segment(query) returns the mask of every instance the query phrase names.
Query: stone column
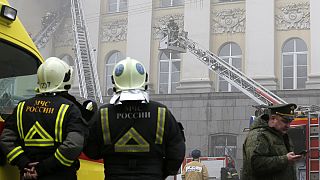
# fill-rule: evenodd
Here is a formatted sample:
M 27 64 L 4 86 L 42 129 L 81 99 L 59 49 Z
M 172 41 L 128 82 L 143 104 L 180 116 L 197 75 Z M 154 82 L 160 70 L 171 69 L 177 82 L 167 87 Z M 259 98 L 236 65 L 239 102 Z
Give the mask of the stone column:
M 143 63 L 148 72 L 150 68 L 151 55 L 150 50 L 151 52 L 152 22 L 152 1 L 148 0 L 129 0 L 128 3 L 128 18 L 127 41 L 127 52 L 126 56 L 136 59 Z M 137 12 L 137 7 L 140 7 L 142 5 L 146 11 L 142 12 Z
M 195 0 L 190 3 L 185 3 L 184 16 L 184 28 L 188 33 L 188 37 L 194 41 L 200 44 L 205 49 L 209 50 L 210 40 L 210 1 L 206 0 Z M 180 86 L 176 88 L 178 93 L 191 92 L 195 92 L 199 93 L 204 92 L 208 92 L 212 91 L 210 83 L 209 74 L 209 70 L 207 66 L 198 60 L 194 55 L 189 52 L 183 54 L 181 72 L 181 77 Z
M 311 89 L 319 89 L 320 87 L 320 50 L 319 52 L 320 46 L 320 40 L 319 42 L 320 36 L 320 1 L 318 0 L 310 0 L 310 36 L 311 46 L 309 50 L 310 54 L 310 63 L 309 67 L 310 72 L 308 76 L 308 80 L 306 83 L 306 88 Z
M 245 73 L 259 83 L 265 87 L 271 90 L 275 90 L 277 86 L 275 76 L 275 54 L 274 49 L 275 37 L 274 14 L 274 0 L 265 0 L 261 1 L 253 0 L 246 0 L 246 61 L 246 66 Z

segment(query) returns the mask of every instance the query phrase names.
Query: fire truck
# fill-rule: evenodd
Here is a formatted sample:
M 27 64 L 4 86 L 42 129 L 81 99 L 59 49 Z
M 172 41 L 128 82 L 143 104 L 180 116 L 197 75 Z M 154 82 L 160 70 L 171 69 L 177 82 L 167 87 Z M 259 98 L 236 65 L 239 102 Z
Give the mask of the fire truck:
M 199 44 L 188 37 L 188 32 L 180 29 L 175 31 L 168 22 L 167 27 L 154 27 L 162 37 L 159 43 L 159 51 L 166 51 L 184 53 L 188 51 L 196 57 L 196 58 L 203 63 L 212 71 L 255 101 L 259 105 L 255 106 L 257 110 L 255 113 L 256 116 L 262 113 L 268 105 L 285 104 L 286 102 L 266 88 L 259 84 L 239 70 L 223 60 L 215 54 L 204 48 Z M 319 180 L 319 149 L 319 121 L 320 107 L 315 105 L 311 106 L 299 106 L 297 109 L 298 115 L 291 124 L 292 128 L 290 128 L 289 134 L 292 138 L 295 145 L 295 149 L 298 151 L 306 151 L 305 157 L 302 161 L 298 163 L 297 168 L 299 176 L 298 179 L 302 180 Z

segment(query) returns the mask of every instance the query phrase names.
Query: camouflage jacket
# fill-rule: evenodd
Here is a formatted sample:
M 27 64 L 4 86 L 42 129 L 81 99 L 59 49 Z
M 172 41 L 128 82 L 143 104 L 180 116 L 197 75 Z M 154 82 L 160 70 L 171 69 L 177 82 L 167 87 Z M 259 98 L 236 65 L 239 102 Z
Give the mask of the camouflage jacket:
M 266 120 L 259 116 L 252 125 L 245 141 L 243 145 L 243 167 L 241 179 L 244 180 L 296 180 L 295 166 L 288 164 L 288 160 L 286 154 L 292 150 L 292 146 L 289 144 L 289 140 L 288 135 L 283 135 L 274 129 L 269 127 Z

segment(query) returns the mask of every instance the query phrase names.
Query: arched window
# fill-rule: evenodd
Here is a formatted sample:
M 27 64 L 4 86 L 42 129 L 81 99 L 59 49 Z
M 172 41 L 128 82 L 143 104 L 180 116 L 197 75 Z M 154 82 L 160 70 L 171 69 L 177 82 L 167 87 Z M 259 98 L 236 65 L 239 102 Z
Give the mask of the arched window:
M 302 89 L 306 87 L 307 75 L 307 46 L 305 42 L 301 39 L 297 38 L 293 38 L 285 42 L 282 49 L 282 89 Z
M 215 0 L 214 2 L 218 1 L 219 2 L 223 3 L 224 2 L 230 2 L 241 1 L 245 1 L 243 0 Z
M 61 60 L 62 60 L 68 64 L 68 65 L 73 66 L 74 66 L 74 60 L 70 55 L 66 54 L 67 55 L 63 55 L 61 58 Z
M 74 95 L 79 94 L 80 96 L 79 87 L 80 89 L 79 85 L 79 81 L 78 70 L 73 58 L 73 57 L 68 54 L 66 54 L 61 56 L 61 60 L 62 60 L 72 67 L 73 69 L 73 81 L 72 88 L 70 92 L 70 93 Z
M 113 85 L 111 79 L 112 74 L 115 64 L 119 62 L 119 61 L 124 59 L 124 57 L 121 52 L 117 51 L 108 56 L 108 57 L 106 61 L 106 68 L 105 66 L 106 71 L 106 75 L 105 80 L 106 78 L 106 83 L 107 95 L 112 95 L 113 91 L 113 89 L 112 91 Z
M 111 13 L 120 12 L 127 11 L 128 6 L 127 4 L 127 0 L 108 0 L 108 12 Z
M 228 134 L 218 134 L 214 135 L 210 135 L 209 138 L 209 156 L 218 157 L 229 156 L 233 158 L 236 158 L 237 144 L 237 137 L 236 135 Z
M 160 56 L 159 75 L 159 93 L 162 94 L 169 94 L 174 93 L 176 92 L 176 88 L 178 85 L 180 81 L 180 72 L 181 66 L 180 68 L 181 62 L 180 55 L 179 53 L 163 52 L 162 52 Z
M 218 56 L 223 60 L 236 68 L 241 71 L 242 61 L 242 52 L 240 46 L 235 43 L 228 43 L 224 45 L 223 45 L 220 50 Z M 219 77 L 219 91 L 225 91 L 229 92 L 234 91 L 238 91 L 238 89 L 233 86 L 225 80 L 223 78 Z
M 179 6 L 184 4 L 184 0 L 161 0 L 161 7 L 168 7 L 175 6 Z

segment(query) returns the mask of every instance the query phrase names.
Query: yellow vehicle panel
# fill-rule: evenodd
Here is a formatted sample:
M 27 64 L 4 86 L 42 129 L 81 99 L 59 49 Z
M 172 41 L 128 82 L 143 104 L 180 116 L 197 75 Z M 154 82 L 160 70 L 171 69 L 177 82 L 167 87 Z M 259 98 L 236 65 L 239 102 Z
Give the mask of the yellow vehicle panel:
M 7 164 L 4 166 L 0 166 L 0 179 L 3 180 L 17 180 L 21 179 L 19 177 L 19 172 L 18 168 Z
M 17 16 L 16 20 L 9 24 L 2 20 L 0 20 L 0 38 L 2 38 L 11 42 L 17 45 L 26 49 L 36 56 L 42 61 L 43 61 L 43 59 L 32 40 L 28 34 L 24 27 L 20 21 L 18 17 Z M 9 5 L 7 1 L 8 0 L 0 0 L 0 6 L 5 5 Z
M 80 168 L 77 173 L 78 180 L 90 180 L 88 179 L 97 180 L 104 180 L 104 167 L 103 163 L 93 162 L 94 161 L 82 160 L 81 158 L 80 163 Z
M 2 17 L 0 17 L 0 40 L 5 40 L 3 41 L 9 42 L 14 45 L 13 47 L 20 51 L 21 49 L 34 57 L 37 61 L 41 62 L 39 64 L 44 61 L 39 51 L 36 47 L 26 30 L 17 16 L 16 20 L 10 23 Z M 104 180 L 104 170 L 103 163 L 96 162 L 87 160 L 81 160 L 81 164 L 80 169 L 78 172 L 78 179 L 81 180 L 95 179 L 96 180 Z M 19 172 L 18 168 L 7 164 L 0 167 L 0 180 L 19 180 Z M 10 5 L 6 0 L 0 0 L 0 9 L 4 5 Z M 0 115 L 0 135 L 1 133 L 1 127 L 5 123 Z M 0 64 L 1 68 L 6 68 L 5 62 L 4 64 Z M 4 72 L 0 72 L 0 74 Z
M 104 180 L 104 164 L 86 160 L 80 160 L 80 168 L 77 173 L 78 180 L 91 180 L 89 179 L 96 180 Z M 4 166 L 0 166 L 0 180 L 18 180 L 20 179 L 19 175 L 19 171 L 17 167 L 7 164 Z

